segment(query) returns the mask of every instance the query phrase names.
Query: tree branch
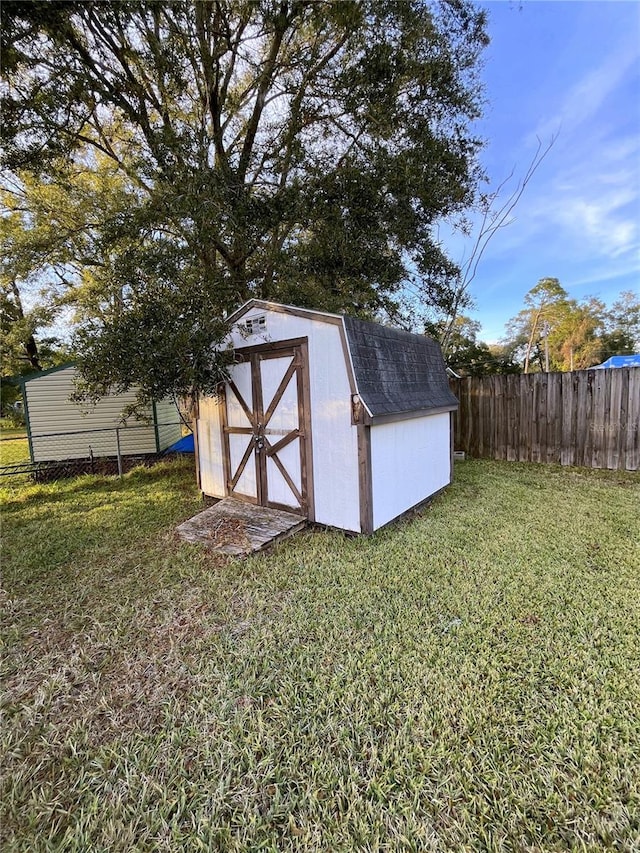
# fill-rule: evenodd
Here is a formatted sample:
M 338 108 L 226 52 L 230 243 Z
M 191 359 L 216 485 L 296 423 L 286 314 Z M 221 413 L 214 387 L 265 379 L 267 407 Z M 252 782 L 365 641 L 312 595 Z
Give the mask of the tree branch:
M 287 16 L 287 3 L 282 1 L 276 20 L 271 45 L 269 51 L 259 83 L 253 111 L 246 130 L 245 139 L 237 170 L 238 179 L 243 182 L 246 174 L 253 149 L 254 143 L 264 106 L 266 95 L 272 83 L 275 66 L 285 32 L 292 19 Z
M 514 174 L 513 170 L 501 183 L 492 195 L 484 212 L 482 223 L 468 260 L 462 265 L 452 309 L 441 340 L 442 351 L 446 354 L 455 320 L 460 306 L 477 274 L 478 267 L 490 241 L 499 230 L 508 226 L 512 222 L 509 218 L 520 200 L 527 186 L 555 143 L 558 137 L 558 133 L 552 135 L 544 149 L 539 138 L 536 151 L 523 177 L 516 188 L 495 213 L 492 212 L 492 204 Z

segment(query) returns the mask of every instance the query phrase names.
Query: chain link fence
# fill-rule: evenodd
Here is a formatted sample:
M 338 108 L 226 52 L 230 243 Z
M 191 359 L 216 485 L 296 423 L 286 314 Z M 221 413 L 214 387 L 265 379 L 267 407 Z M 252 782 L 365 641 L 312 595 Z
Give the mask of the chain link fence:
M 120 476 L 138 465 L 148 466 L 175 453 L 171 448 L 186 429 L 182 421 L 168 423 L 138 424 L 118 427 L 31 435 L 27 437 L 3 437 L 0 442 L 0 485 L 19 485 L 26 482 L 50 482 L 83 474 L 95 474 Z

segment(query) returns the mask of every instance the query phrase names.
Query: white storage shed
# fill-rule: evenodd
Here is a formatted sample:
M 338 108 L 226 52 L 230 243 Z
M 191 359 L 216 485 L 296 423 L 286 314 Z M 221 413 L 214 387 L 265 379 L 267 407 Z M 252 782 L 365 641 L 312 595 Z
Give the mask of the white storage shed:
M 236 354 L 229 381 L 221 385 L 218 396 L 200 399 L 197 423 L 197 448 L 200 484 L 203 493 L 219 499 L 230 495 L 255 504 L 296 512 L 315 522 L 355 532 L 370 533 L 434 495 L 450 483 L 452 475 L 451 419 L 458 403 L 449 386 L 439 345 L 426 337 L 343 316 L 252 300 L 231 316 L 230 343 Z
M 123 424 L 122 414 L 126 406 L 135 403 L 135 389 L 123 394 L 113 394 L 103 397 L 95 405 L 72 402 L 71 397 L 75 389 L 76 369 L 73 365 L 64 365 L 23 379 L 23 396 L 30 452 L 32 462 L 58 461 L 113 456 L 117 455 L 116 427 L 121 456 L 143 456 L 162 452 L 182 437 L 182 426 L 179 413 L 173 401 L 167 400 L 150 405 L 145 413 L 148 423 L 131 417 Z

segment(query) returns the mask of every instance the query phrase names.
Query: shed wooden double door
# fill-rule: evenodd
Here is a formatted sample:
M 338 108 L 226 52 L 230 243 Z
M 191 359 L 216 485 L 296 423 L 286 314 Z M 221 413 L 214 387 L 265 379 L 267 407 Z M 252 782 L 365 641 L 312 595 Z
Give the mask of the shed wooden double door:
M 225 385 L 223 412 L 223 457 L 228 494 L 260 505 L 287 510 L 312 518 L 312 470 L 307 342 L 305 338 L 236 349 L 238 360 L 232 370 L 231 378 Z

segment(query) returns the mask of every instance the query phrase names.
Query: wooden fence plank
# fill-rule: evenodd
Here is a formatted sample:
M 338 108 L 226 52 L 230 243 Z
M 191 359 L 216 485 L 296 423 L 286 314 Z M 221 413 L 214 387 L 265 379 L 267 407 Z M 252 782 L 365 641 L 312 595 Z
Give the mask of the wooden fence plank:
M 561 436 L 561 413 L 562 409 L 561 396 L 561 374 L 546 374 L 547 378 L 546 437 L 546 453 L 543 461 L 550 463 L 560 463 Z
M 530 448 L 531 399 L 530 386 L 528 382 L 522 382 L 520 389 L 520 405 L 518 431 L 518 440 L 517 461 L 529 461 L 528 456 Z
M 459 444 L 458 433 L 459 431 L 459 410 L 453 413 L 451 424 L 453 439 L 453 450 L 459 450 Z M 459 385 L 460 380 L 451 377 L 449 380 L 449 388 L 459 401 L 460 394 Z
M 579 466 L 580 450 L 578 440 L 578 425 L 580 406 L 580 399 L 581 379 L 582 371 L 576 371 L 572 373 L 572 386 L 570 408 L 570 425 L 569 439 L 571 446 L 571 451 L 569 455 L 571 460 L 570 465 Z
M 531 445 L 530 462 L 539 462 L 540 450 L 538 423 L 539 401 L 539 382 L 536 374 L 530 376 L 531 383 L 532 399 L 531 432 Z
M 622 376 L 618 370 L 611 370 L 609 378 L 610 382 L 609 415 L 605 420 L 605 427 L 607 431 L 607 449 L 604 467 L 614 470 L 619 467 L 620 449 L 619 437 L 621 433 L 622 387 Z
M 485 392 L 485 384 L 484 377 L 480 377 L 480 381 L 475 396 L 475 401 L 477 408 L 477 418 L 475 426 L 476 438 L 476 444 L 475 455 L 481 458 L 485 456 L 484 436 L 485 428 L 485 419 L 486 417 L 484 408 Z
M 477 433 L 477 424 L 478 416 L 477 401 L 476 397 L 477 393 L 477 388 L 469 382 L 467 385 L 468 399 L 467 418 L 468 416 L 467 431 L 468 453 L 475 458 L 478 454 L 478 450 L 476 437 Z
M 640 466 L 640 368 L 630 368 L 633 372 L 629 374 L 628 412 L 625 462 L 625 470 L 637 470 Z
M 584 440 L 584 467 L 591 467 L 593 459 L 593 445 L 595 436 L 593 411 L 594 401 L 594 385 L 596 374 L 594 370 L 586 370 L 586 377 L 585 417 L 586 421 L 586 434 Z
M 604 370 L 593 371 L 592 388 L 592 405 L 591 428 L 592 439 L 591 454 L 591 461 L 588 467 L 597 468 L 603 468 L 605 432 L 606 386 L 608 384 L 604 376 Z
M 575 465 L 580 466 L 585 466 L 587 457 L 586 450 L 589 426 L 587 413 L 588 405 L 587 397 L 588 389 L 588 371 L 581 371 L 578 375 L 578 381 L 576 403 L 576 413 L 574 441 L 575 451 Z
M 512 376 L 506 375 L 504 386 L 504 395 L 503 399 L 504 405 L 504 410 L 503 414 L 504 420 L 504 458 L 508 461 L 514 461 L 513 450 L 513 422 L 515 403 L 515 396 L 513 390 Z
M 620 413 L 620 429 L 618 435 L 618 439 L 619 467 L 623 469 L 627 467 L 627 439 L 629 427 L 629 397 L 630 375 L 629 371 L 620 371 L 621 375 L 621 390 Z
M 573 445 L 571 432 L 572 428 L 573 394 L 573 372 L 561 373 L 561 393 L 560 416 L 561 420 L 560 449 L 560 464 L 565 465 L 569 465 L 573 464 L 573 455 L 572 451 Z
M 474 414 L 472 410 L 472 387 L 471 383 L 465 383 L 465 413 L 466 421 L 464 425 L 465 445 L 469 454 L 471 455 L 471 451 L 473 434 Z
M 496 383 L 495 399 L 496 409 L 495 459 L 506 460 L 505 411 L 505 381 Z
M 500 430 L 496 413 L 496 403 L 497 387 L 495 381 L 495 376 L 490 376 L 488 408 L 487 415 L 489 419 L 487 426 L 487 433 L 490 437 L 490 443 L 487 449 L 487 455 L 489 459 L 493 459 L 498 442 L 498 434 Z

